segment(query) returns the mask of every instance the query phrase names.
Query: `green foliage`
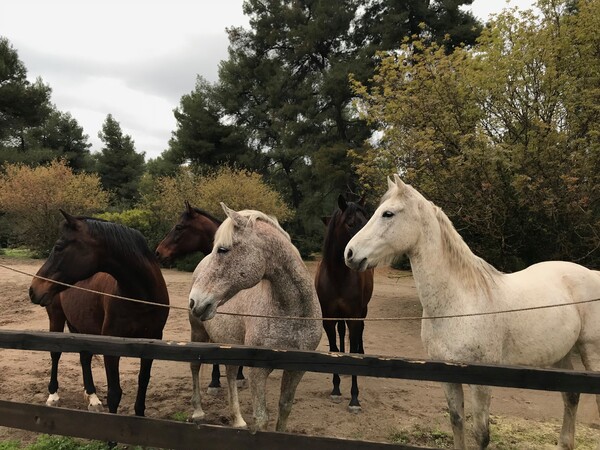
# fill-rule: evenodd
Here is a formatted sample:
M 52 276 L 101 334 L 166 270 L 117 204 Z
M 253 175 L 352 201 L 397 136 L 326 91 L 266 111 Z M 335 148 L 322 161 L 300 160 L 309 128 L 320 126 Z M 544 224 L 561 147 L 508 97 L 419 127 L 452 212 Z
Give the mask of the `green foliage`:
M 34 443 L 23 448 L 26 450 L 106 450 L 110 447 L 106 443 L 97 441 L 90 441 L 63 436 L 47 435 L 40 435 Z
M 541 17 L 509 10 L 491 22 L 474 48 L 459 48 L 449 55 L 443 47 L 416 38 L 405 43 L 399 52 L 383 55 L 371 87 L 356 81 L 354 90 L 361 98 L 360 107 L 381 131 L 383 137 L 365 154 L 354 153 L 355 166 L 366 189 L 381 192 L 385 187 L 385 176 L 398 171 L 428 197 L 445 210 L 475 252 L 502 268 L 512 270 L 546 259 L 566 259 L 593 266 L 600 262 L 600 189 L 600 137 L 598 121 L 600 86 L 600 63 L 593 53 L 600 43 L 600 2 L 580 2 L 576 13 L 570 6 L 572 1 L 549 2 L 539 1 Z
M 164 236 L 159 233 L 157 234 L 155 230 L 155 225 L 153 222 L 153 215 L 151 211 L 134 207 L 133 209 L 124 210 L 119 212 L 106 212 L 96 215 L 95 217 L 105 220 L 123 225 L 140 231 L 146 238 L 150 248 L 155 248 L 158 243 Z
M 96 155 L 97 162 L 96 169 L 104 188 L 109 191 L 114 192 L 116 201 L 122 206 L 129 207 L 134 205 L 140 195 L 138 191 L 140 179 L 144 171 L 144 153 L 136 153 L 133 140 L 130 135 L 124 135 L 118 122 L 109 114 L 104 123 L 102 129 L 98 134 L 104 145 L 100 153 Z
M 23 134 L 25 129 L 39 125 L 43 122 L 49 111 L 49 103 L 51 88 L 39 79 L 32 83 L 27 80 L 27 71 L 25 66 L 19 58 L 17 52 L 6 38 L 0 36 L 0 147 L 12 146 L 24 149 L 25 144 Z
M 74 174 L 64 161 L 55 161 L 48 165 L 33 168 L 22 165 L 4 165 L 4 173 L 0 175 L 0 211 L 7 215 L 13 235 L 22 243 L 41 255 L 47 254 L 52 247 L 57 237 L 58 225 L 62 217 L 59 208 L 78 215 L 93 213 L 106 208 L 108 204 L 108 194 L 102 190 L 97 176 L 89 174 Z

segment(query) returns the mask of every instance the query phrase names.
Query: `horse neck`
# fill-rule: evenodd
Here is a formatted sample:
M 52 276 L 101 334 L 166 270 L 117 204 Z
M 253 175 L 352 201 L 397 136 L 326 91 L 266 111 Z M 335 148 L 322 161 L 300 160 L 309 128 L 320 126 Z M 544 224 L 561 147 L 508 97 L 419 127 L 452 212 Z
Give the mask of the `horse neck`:
M 156 261 L 129 253 L 127 255 L 117 254 L 111 255 L 106 263 L 106 269 L 104 270 L 115 278 L 117 282 L 120 295 L 153 302 L 161 304 L 169 304 L 169 300 L 167 288 L 159 266 Z
M 344 254 L 345 248 L 352 237 L 347 233 L 336 233 L 336 228 L 332 226 L 328 228 L 326 236 L 324 240 L 322 255 L 322 264 L 325 264 L 328 270 L 336 272 L 347 272 L 351 270 L 345 265 Z
M 199 223 L 198 232 L 202 237 L 199 241 L 198 246 L 198 250 L 206 255 L 211 253 L 213 245 L 215 235 L 216 231 L 220 225 L 220 223 L 207 216 L 202 216 L 203 218 L 202 223 Z
M 423 211 L 421 234 L 416 245 L 407 252 L 411 263 L 412 270 L 420 300 L 426 315 L 438 315 L 444 312 L 453 312 L 462 311 L 473 306 L 473 297 L 489 298 L 491 290 L 495 282 L 498 271 L 480 258 L 474 255 L 458 234 L 446 217 L 432 205 Z
M 313 317 L 318 315 L 319 307 L 312 278 L 308 274 L 306 267 L 300 256 L 290 243 L 272 242 L 266 242 L 266 258 L 267 264 L 264 278 L 270 282 L 272 289 L 273 296 L 272 300 L 277 309 L 290 315 Z M 285 245 L 288 251 L 281 251 L 281 245 Z

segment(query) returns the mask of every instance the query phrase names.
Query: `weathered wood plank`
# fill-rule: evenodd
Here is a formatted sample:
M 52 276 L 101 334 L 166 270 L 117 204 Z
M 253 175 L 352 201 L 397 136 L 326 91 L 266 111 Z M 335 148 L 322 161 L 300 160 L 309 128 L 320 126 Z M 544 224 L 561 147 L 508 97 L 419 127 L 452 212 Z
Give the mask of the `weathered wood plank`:
M 316 372 L 379 377 L 473 384 L 544 390 L 600 394 L 600 373 L 567 371 L 552 369 L 537 369 L 525 367 L 491 366 L 472 364 L 456 364 L 436 361 L 416 360 L 360 355 L 336 354 L 290 350 L 275 350 L 240 346 L 152 340 L 148 339 L 130 339 L 65 333 L 35 332 L 0 330 L 0 348 L 46 351 L 77 352 L 84 350 L 96 354 L 106 354 L 186 362 L 199 361 L 210 363 L 263 367 L 278 369 L 301 370 Z
M 63 435 L 95 440 L 119 442 L 125 444 L 187 450 L 197 448 L 204 450 L 221 450 L 225 448 L 240 450 L 273 449 L 296 450 L 393 450 L 417 450 L 416 447 L 390 444 L 270 432 L 258 432 L 253 434 L 248 431 L 219 426 L 207 425 L 198 426 L 187 423 L 141 417 L 92 412 L 3 401 L 0 401 L 0 426 L 23 429 L 39 433 Z

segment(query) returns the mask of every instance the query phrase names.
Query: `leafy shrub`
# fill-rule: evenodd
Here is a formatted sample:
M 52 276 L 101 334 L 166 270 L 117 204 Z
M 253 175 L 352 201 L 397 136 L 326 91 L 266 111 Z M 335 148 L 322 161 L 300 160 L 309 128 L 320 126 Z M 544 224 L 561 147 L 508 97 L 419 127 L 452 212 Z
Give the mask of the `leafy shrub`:
M 99 178 L 92 174 L 74 174 L 64 161 L 55 161 L 47 165 L 33 168 L 20 164 L 8 164 L 4 166 L 4 173 L 0 175 L 0 211 L 8 216 L 11 230 L 16 239 L 41 255 L 47 254 L 52 247 L 57 236 L 57 228 L 62 217 L 59 208 L 78 215 L 91 214 L 107 207 L 110 194 L 102 189 Z

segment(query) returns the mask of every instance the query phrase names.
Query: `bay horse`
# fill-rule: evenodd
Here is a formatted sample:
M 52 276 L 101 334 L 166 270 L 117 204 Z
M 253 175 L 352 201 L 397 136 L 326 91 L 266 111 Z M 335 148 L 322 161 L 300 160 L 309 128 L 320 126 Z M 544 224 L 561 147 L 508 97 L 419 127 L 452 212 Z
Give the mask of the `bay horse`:
M 207 256 L 212 250 L 213 242 L 216 231 L 222 222 L 204 210 L 193 207 L 185 200 L 185 211 L 181 213 L 178 221 L 158 245 L 155 252 L 159 260 L 164 263 L 170 262 L 186 255 L 199 251 Z M 215 394 L 221 386 L 219 365 L 214 364 L 208 389 L 208 393 Z M 193 361 L 190 365 L 194 381 L 199 376 L 200 364 Z M 237 377 L 239 387 L 244 386 L 245 379 L 240 365 Z M 195 320 L 190 316 L 190 322 Z
M 394 180 L 388 178 L 388 189 L 371 219 L 349 242 L 345 250 L 346 265 L 355 269 L 364 270 L 403 254 L 409 256 L 424 318 L 446 315 L 469 314 L 560 304 L 564 306 L 494 315 L 472 315 L 467 317 L 423 320 L 421 330 L 422 343 L 432 359 L 455 362 L 572 368 L 571 356 L 577 349 L 586 370 L 600 371 L 600 303 L 572 304 L 600 298 L 600 273 L 570 262 L 548 261 L 535 264 L 515 273 L 502 273 L 482 259 L 473 254 L 441 209 L 426 199 L 415 189 L 394 175 Z M 472 385 L 474 434 L 478 448 L 483 449 L 489 444 L 489 411 L 491 395 L 489 386 Z M 449 409 L 455 448 L 465 449 L 463 388 L 461 384 L 443 383 Z M 575 417 L 580 394 L 563 392 L 564 412 L 563 422 L 557 448 L 573 450 L 574 446 Z M 600 396 L 595 397 L 600 411 Z
M 63 331 L 65 321 L 72 332 L 123 337 L 161 339 L 168 314 L 169 299 L 166 285 L 156 257 L 148 247 L 142 233 L 124 226 L 88 217 L 75 217 L 61 210 L 65 220 L 60 224 L 60 238 L 56 242 L 49 257 L 36 274 L 57 281 L 80 286 L 111 294 L 150 301 L 162 306 L 146 305 L 84 292 L 37 278 L 33 278 L 29 291 L 31 301 L 47 308 L 51 331 Z M 104 359 L 107 382 L 107 403 L 109 412 L 116 413 L 122 396 L 119 373 L 119 356 L 104 355 Z M 143 416 L 145 412 L 145 400 L 153 359 L 141 358 L 137 395 L 134 408 L 136 415 Z M 91 353 L 82 352 L 81 359 L 86 394 L 96 396 L 91 370 Z M 52 352 L 52 369 L 48 405 L 58 400 L 58 388 L 57 373 L 60 352 Z M 90 404 L 90 409 L 101 410 L 102 404 L 94 399 L 95 404 Z
M 340 193 L 337 207 L 331 217 L 323 220 L 327 227 L 323 246 L 322 259 L 317 268 L 315 279 L 315 284 L 324 320 L 328 317 L 366 318 L 367 307 L 372 295 L 373 287 L 373 269 L 360 272 L 348 268 L 344 261 L 344 250 L 347 243 L 367 222 L 368 216 L 364 208 L 364 198 L 357 202 L 348 202 Z M 338 350 L 336 331 L 336 321 L 323 320 L 323 327 L 327 335 L 331 352 L 345 351 L 345 333 L 347 324 L 349 332 L 350 352 L 364 354 L 363 341 L 364 321 L 337 321 L 340 344 Z M 352 375 L 350 411 L 357 412 L 362 410 L 358 398 L 359 391 L 357 377 Z M 339 374 L 334 374 L 331 398 L 336 402 L 341 400 L 340 379 Z
M 191 315 L 195 320 L 192 324 L 195 340 L 205 342 L 209 341 L 281 349 L 313 350 L 317 348 L 322 334 L 320 322 L 322 316 L 311 276 L 289 236 L 280 226 L 275 219 L 261 212 L 248 210 L 236 212 L 221 204 L 228 217 L 217 231 L 212 252 L 199 263 L 193 275 L 193 282 L 189 297 Z M 247 374 L 251 391 L 254 421 L 253 430 L 265 430 L 269 419 L 266 407 L 266 380 L 273 369 L 250 367 Z M 296 389 L 305 372 L 284 370 L 282 375 L 278 417 L 276 431 L 285 431 Z M 229 399 L 234 427 L 243 427 L 247 424 L 241 416 L 235 380 L 237 366 L 227 366 L 227 378 L 229 389 Z M 315 320 L 292 320 L 283 318 L 254 317 L 217 314 L 218 305 L 220 312 L 275 316 L 305 317 Z M 198 387 L 194 384 L 195 418 L 203 416 Z

